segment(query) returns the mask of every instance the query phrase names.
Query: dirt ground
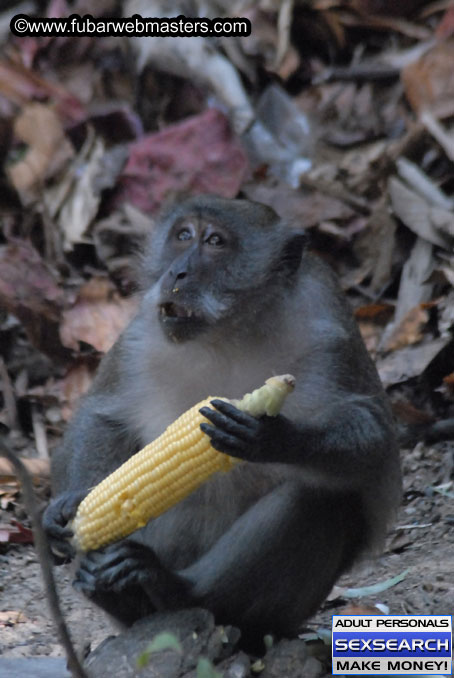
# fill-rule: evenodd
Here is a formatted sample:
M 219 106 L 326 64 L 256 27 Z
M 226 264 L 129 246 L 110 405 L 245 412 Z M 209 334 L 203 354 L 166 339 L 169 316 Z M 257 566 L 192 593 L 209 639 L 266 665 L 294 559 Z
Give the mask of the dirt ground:
M 347 587 L 359 587 L 372 585 L 409 570 L 403 581 L 379 594 L 351 602 L 365 604 L 385 603 L 393 614 L 452 614 L 454 607 L 454 515 L 452 496 L 433 489 L 449 481 L 454 465 L 454 443 L 439 443 L 432 447 L 419 444 L 412 450 L 404 450 L 402 454 L 404 477 L 404 498 L 394 529 L 389 537 L 386 551 L 381 557 L 344 577 L 338 584 Z M 64 653 L 58 642 L 48 610 L 36 556 L 31 545 L 2 545 L 0 553 L 0 657 L 60 656 Z M 71 588 L 72 575 L 71 566 L 62 566 L 55 569 L 63 608 L 76 645 L 86 651 L 97 646 L 103 639 L 116 631 L 110 621 Z M 340 611 L 346 602 L 337 599 L 328 603 L 308 624 L 311 628 L 330 627 L 332 613 Z M 0 515 L 0 522 L 5 522 L 8 518 L 4 510 Z

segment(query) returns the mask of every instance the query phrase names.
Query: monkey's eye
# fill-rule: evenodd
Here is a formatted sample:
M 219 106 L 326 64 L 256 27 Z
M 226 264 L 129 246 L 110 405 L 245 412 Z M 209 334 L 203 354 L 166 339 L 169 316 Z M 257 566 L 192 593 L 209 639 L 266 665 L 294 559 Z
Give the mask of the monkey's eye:
M 205 242 L 210 245 L 214 247 L 221 247 L 225 244 L 224 241 L 223 237 L 217 233 L 212 233 L 211 235 L 207 237 Z
M 190 230 L 187 228 L 183 228 L 177 232 L 176 236 L 177 240 L 182 241 L 186 241 L 192 238 L 192 234 Z

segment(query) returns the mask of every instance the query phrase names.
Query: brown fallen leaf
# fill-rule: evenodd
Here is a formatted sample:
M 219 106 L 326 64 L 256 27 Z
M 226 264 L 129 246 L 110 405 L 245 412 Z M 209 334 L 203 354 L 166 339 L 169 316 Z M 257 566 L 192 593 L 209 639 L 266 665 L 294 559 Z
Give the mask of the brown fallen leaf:
M 21 458 L 22 462 L 30 474 L 34 477 L 44 477 L 46 478 L 50 476 L 50 459 L 26 458 Z M 10 462 L 4 458 L 0 458 L 0 482 L 16 477 L 16 472 Z
M 7 58 L 0 61 L 0 94 L 18 106 L 23 106 L 33 100 L 48 98 L 54 101 L 58 111 L 66 121 L 74 123 L 86 117 L 86 112 L 77 97 L 71 94 L 62 87 L 41 77 L 31 69 L 16 61 Z
M 392 409 L 394 414 L 397 419 L 407 424 L 415 426 L 421 425 L 427 425 L 432 423 L 435 421 L 435 417 L 431 414 L 420 409 L 419 409 L 406 400 L 397 400 L 392 403 Z
M 452 386 L 454 386 L 454 372 L 452 372 L 448 375 L 447 375 L 443 378 L 443 382 Z
M 102 353 L 107 352 L 136 311 L 137 303 L 135 299 L 121 297 L 107 278 L 95 277 L 80 288 L 76 302 L 72 308 L 64 311 L 60 330 L 60 334 L 63 345 L 79 351 L 79 342 L 83 341 Z
M 435 32 L 436 37 L 440 41 L 452 36 L 454 33 L 454 7 L 452 5 L 446 9 L 446 11 Z
M 416 344 L 422 340 L 424 333 L 423 331 L 429 320 L 429 314 L 424 303 L 419 305 L 411 309 L 404 316 L 388 338 L 384 346 L 384 351 L 393 351 L 411 345 Z
M 374 303 L 361 306 L 355 309 L 354 314 L 357 320 L 371 320 L 379 323 L 383 323 L 389 320 L 394 308 L 391 304 L 385 303 Z
M 359 320 L 358 323 L 361 335 L 368 351 L 374 358 L 380 342 L 382 330 L 378 324 L 370 321 Z
M 454 104 L 454 71 L 452 67 L 454 56 L 454 39 L 452 38 L 439 43 L 414 62 L 406 66 L 403 70 L 401 76 L 407 99 L 414 110 L 419 113 L 424 110 L 430 110 L 435 113 Z
M 51 106 L 39 103 L 31 103 L 25 107 L 15 122 L 14 129 L 15 136 L 29 146 L 24 158 L 10 167 L 8 171 L 11 182 L 21 195 L 26 198 L 33 197 L 37 188 L 41 186 L 45 180 L 57 173 L 69 160 L 74 154 L 74 148 L 65 135 L 62 124 L 56 112 Z

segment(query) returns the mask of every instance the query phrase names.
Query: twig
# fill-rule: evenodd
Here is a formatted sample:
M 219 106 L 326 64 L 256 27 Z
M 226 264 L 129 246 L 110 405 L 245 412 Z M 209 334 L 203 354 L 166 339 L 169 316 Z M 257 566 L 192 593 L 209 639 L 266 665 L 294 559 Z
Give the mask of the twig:
M 421 123 L 423 123 L 427 130 L 442 147 L 449 159 L 454 162 L 454 139 L 452 135 L 447 133 L 443 126 L 439 122 L 429 111 L 423 111 L 420 116 Z
M 32 424 L 36 447 L 38 454 L 38 458 L 43 459 L 49 459 L 49 455 L 46 432 L 42 417 L 35 404 L 32 404 Z
M 18 421 L 18 417 L 15 396 L 13 387 L 3 359 L 0 355 L 0 381 L 2 388 L 9 429 L 19 429 Z
M 290 31 L 294 4 L 294 0 L 283 0 L 280 5 L 278 16 L 278 41 L 275 59 L 274 62 L 274 68 L 277 69 L 281 63 L 290 45 Z
M 400 531 L 412 529 L 418 529 L 427 528 L 432 526 L 432 523 L 421 524 L 413 523 L 415 524 L 411 524 L 396 526 L 394 528 L 395 531 Z
M 30 476 L 23 464 L 0 436 L 0 454 L 6 457 L 15 468 L 21 482 L 26 509 L 32 523 L 35 547 L 38 557 L 49 605 L 50 611 L 54 621 L 60 641 L 65 651 L 67 658 L 68 668 L 75 678 L 88 678 L 80 663 L 71 640 L 68 629 L 62 614 L 52 569 L 49 560 L 50 550 L 46 536 L 42 527 L 40 517 Z
M 344 67 L 329 67 L 318 73 L 312 79 L 312 85 L 317 85 L 340 81 L 351 81 L 360 83 L 365 82 L 396 80 L 400 74 L 400 69 L 393 66 L 372 64 L 371 65 L 363 64 L 355 64 L 355 65 Z
M 454 207 L 454 200 L 446 195 L 416 164 L 404 157 L 397 159 L 396 164 L 399 175 L 418 193 L 432 204 L 445 210 L 452 210 Z

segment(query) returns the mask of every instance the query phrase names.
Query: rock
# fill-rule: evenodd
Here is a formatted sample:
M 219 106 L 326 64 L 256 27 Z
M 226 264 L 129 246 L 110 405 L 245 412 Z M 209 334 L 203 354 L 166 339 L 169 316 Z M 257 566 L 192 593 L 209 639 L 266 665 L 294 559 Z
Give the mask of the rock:
M 268 651 L 263 659 L 264 669 L 260 674 L 260 678 L 295 678 L 317 678 L 324 675 L 324 671 L 321 663 L 313 657 L 309 656 L 304 641 L 296 639 L 294 640 L 284 640 L 278 642 Z
M 90 677 L 99 678 L 181 678 L 194 671 L 199 657 L 203 656 L 211 660 L 215 666 L 224 660 L 228 660 L 226 666 L 234 673 L 225 674 L 234 678 L 242 678 L 249 673 L 241 673 L 244 660 L 242 655 L 238 655 L 238 663 L 235 665 L 236 655 L 232 656 L 240 636 L 239 630 L 233 627 L 216 627 L 211 613 L 205 610 L 195 608 L 170 612 L 157 613 L 138 621 L 130 628 L 116 636 L 109 637 L 94 650 L 85 661 L 85 667 Z M 175 635 L 181 644 L 183 653 L 170 649 L 153 652 L 146 667 L 141 669 L 137 668 L 137 661 L 154 637 L 161 632 L 167 632 Z

